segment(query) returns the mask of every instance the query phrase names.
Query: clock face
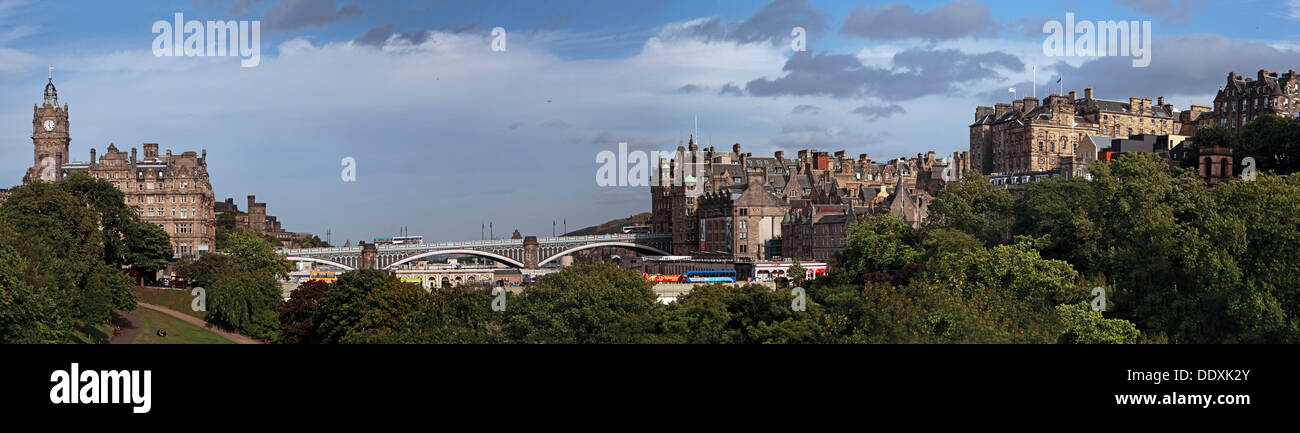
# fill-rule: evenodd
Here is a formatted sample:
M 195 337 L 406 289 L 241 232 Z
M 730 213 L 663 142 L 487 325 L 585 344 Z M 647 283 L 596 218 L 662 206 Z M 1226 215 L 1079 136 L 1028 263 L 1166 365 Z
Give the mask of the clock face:
M 46 131 L 53 131 L 55 127 L 55 121 L 53 120 L 46 120 L 43 122 L 43 126 Z

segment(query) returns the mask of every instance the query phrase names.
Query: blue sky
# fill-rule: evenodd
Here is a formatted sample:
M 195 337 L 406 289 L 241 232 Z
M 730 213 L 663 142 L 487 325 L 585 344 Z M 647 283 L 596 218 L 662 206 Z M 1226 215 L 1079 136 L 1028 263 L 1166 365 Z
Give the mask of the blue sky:
M 61 100 L 71 105 L 73 160 L 87 160 L 90 148 L 128 148 L 152 141 L 177 151 L 207 149 L 217 199 L 255 194 L 293 231 L 333 232 L 336 242 L 392 235 L 401 225 L 432 240 L 477 239 L 481 223 L 494 222 L 499 237 L 517 228 L 526 234 L 549 235 L 551 221 L 567 219 L 571 230 L 650 209 L 646 188 L 597 188 L 595 155 L 624 141 L 641 150 L 670 150 L 687 137 L 698 114 L 702 144 L 726 148 L 737 142 L 755 155 L 809 148 L 867 153 L 876 161 L 931 150 L 944 154 L 964 149 L 975 106 L 1009 101 L 1008 86 L 1031 92 L 1032 67 L 1037 64 L 1039 97 L 1054 91 L 1059 77 L 1069 91 L 1094 86 L 1100 98 L 1164 97 L 1179 108 L 1209 103 L 1230 70 L 1252 77 L 1258 69 L 1284 70 L 1300 67 L 1300 1 L 1101 0 L 1097 1 L 921 1 L 902 4 L 878 1 L 521 1 L 205 0 L 129 2 L 0 0 L 0 109 L 0 185 L 18 184 L 31 159 L 29 104 L 39 103 L 48 65 L 53 62 Z M 194 20 L 258 19 L 263 25 L 261 66 L 241 69 L 236 58 L 153 57 L 151 25 L 178 12 Z M 1042 52 L 1044 20 L 1064 20 L 1068 11 L 1082 20 L 1151 20 L 1154 36 L 1151 67 L 1135 69 L 1119 58 L 1046 57 Z M 790 49 L 790 29 L 797 25 L 810 30 L 807 53 Z M 341 158 L 357 159 L 357 183 L 343 183 L 339 175 Z M 507 29 L 507 52 L 490 51 L 493 27 Z

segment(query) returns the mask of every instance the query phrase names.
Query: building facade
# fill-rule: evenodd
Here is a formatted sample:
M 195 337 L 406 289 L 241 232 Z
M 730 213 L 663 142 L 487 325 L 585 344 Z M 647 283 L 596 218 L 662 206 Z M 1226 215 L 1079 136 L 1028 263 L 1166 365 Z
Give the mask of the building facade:
M 1226 85 L 1218 92 L 1215 99 L 1213 112 L 1203 123 L 1221 126 L 1238 134 L 1244 125 L 1261 116 L 1267 115 L 1290 116 L 1300 117 L 1300 78 L 1293 69 L 1283 74 L 1261 69 L 1255 78 L 1244 77 L 1233 72 L 1228 74 Z
M 1131 97 L 1127 103 L 1096 99 L 1092 88 L 1086 88 L 1082 98 L 1073 90 L 1067 95 L 1052 94 L 1040 103 L 1037 98 L 1029 97 L 989 107 L 976 107 L 975 122 L 970 127 L 970 145 L 971 167 L 986 175 L 1048 172 L 1066 166 L 1068 171 L 1077 172 L 1095 161 L 1098 150 L 1092 137 L 1114 138 L 1143 134 L 1166 135 L 1183 133 L 1183 116 L 1161 97 L 1153 104 L 1150 99 Z
M 267 204 L 257 202 L 255 195 L 248 195 L 246 211 L 241 211 L 233 198 L 227 198 L 223 201 L 214 203 L 214 212 L 218 224 L 224 224 L 228 226 L 249 228 L 266 237 L 274 238 L 279 241 L 282 247 L 289 248 L 298 248 L 298 241 L 305 237 L 311 237 L 311 233 L 300 233 L 286 231 L 276 216 L 268 215 L 267 210 Z
M 45 88 L 43 104 L 34 107 L 33 128 L 34 163 L 24 177 L 23 184 L 57 181 L 79 171 L 108 182 L 124 192 L 126 204 L 133 207 L 144 221 L 159 225 L 170 237 L 176 257 L 194 257 L 215 249 L 215 233 L 213 207 L 213 193 L 207 170 L 206 149 L 200 154 L 190 151 L 175 156 L 170 149 L 160 156 L 158 144 L 143 144 L 143 156 L 133 147 L 129 154 L 110 144 L 105 154 L 98 158 L 95 149 L 90 149 L 90 159 L 86 162 L 70 161 L 68 152 L 70 141 L 69 106 L 58 106 L 57 91 L 51 79 Z
M 692 139 L 687 146 L 680 146 L 672 159 L 660 159 L 651 187 L 652 231 L 672 234 L 672 254 L 680 256 L 750 262 L 779 258 L 823 260 L 840 250 L 848 225 L 869 214 L 892 212 L 917 227 L 926 217 L 929 198 L 945 183 L 944 170 L 954 179 L 969 169 L 969 156 L 962 151 L 945 160 L 936 157 L 934 152 L 882 162 L 872 161 L 865 153 L 853 158 L 843 150 L 831 153 L 808 149 L 799 151 L 796 158 L 787 158 L 782 150 L 769 157 L 758 157 L 742 152 L 738 143 L 728 152 L 699 148 Z

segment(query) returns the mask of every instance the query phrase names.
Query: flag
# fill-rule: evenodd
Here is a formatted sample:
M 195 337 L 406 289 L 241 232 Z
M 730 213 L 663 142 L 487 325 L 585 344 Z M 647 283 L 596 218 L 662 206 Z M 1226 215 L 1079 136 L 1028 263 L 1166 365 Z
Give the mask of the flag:
M 1058 79 L 1057 83 L 1059 84 L 1061 83 L 1063 78 L 1058 78 Z
M 1013 87 L 1009 89 L 1008 92 L 1013 93 L 1017 92 L 1016 91 L 1016 88 Z

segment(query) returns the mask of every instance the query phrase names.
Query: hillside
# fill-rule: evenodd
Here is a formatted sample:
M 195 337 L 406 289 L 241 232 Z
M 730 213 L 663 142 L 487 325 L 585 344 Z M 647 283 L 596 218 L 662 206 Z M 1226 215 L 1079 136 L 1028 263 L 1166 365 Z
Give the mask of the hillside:
M 647 223 L 651 217 L 651 213 L 647 212 L 626 218 L 609 221 L 602 224 L 581 229 L 567 233 L 566 236 L 578 236 L 622 233 L 621 231 L 622 227 L 632 225 L 642 225 Z

